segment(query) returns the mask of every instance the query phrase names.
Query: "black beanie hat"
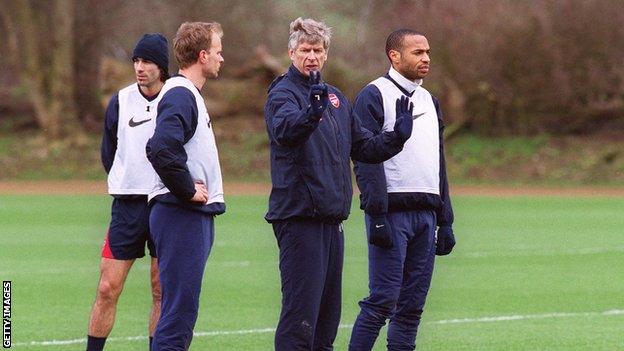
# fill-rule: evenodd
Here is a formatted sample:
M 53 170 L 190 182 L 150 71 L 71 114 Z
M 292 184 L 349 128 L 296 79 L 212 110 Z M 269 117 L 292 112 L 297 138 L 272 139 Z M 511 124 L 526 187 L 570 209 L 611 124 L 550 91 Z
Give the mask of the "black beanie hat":
M 152 33 L 148 34 L 144 34 L 142 38 L 137 43 L 134 49 L 132 58 L 133 62 L 136 58 L 140 58 L 151 61 L 164 71 L 167 76 L 168 74 L 169 57 L 168 54 L 168 45 L 167 40 L 161 33 Z

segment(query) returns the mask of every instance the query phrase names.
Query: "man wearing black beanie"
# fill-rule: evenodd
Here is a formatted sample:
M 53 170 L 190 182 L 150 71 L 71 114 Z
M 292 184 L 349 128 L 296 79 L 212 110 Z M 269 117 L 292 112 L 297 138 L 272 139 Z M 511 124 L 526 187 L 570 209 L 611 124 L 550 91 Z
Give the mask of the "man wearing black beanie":
M 122 89 L 112 97 L 106 111 L 101 150 L 102 163 L 108 175 L 108 190 L 113 198 L 111 220 L 102 251 L 100 267 L 101 274 L 88 328 L 87 351 L 101 351 L 113 327 L 117 303 L 129 271 L 135 259 L 145 256 L 146 243 L 152 257 L 151 268 L 152 307 L 149 319 L 150 350 L 156 324 L 160 316 L 161 294 L 158 266 L 154 246 L 150 239 L 149 222 L 149 208 L 147 202 L 147 195 L 157 178 L 156 174 L 145 156 L 145 144 L 154 132 L 157 108 L 164 82 L 168 77 L 168 46 L 167 39 L 158 33 L 144 35 L 137 43 L 132 56 L 136 82 Z
M 169 61 L 167 40 L 161 33 L 153 33 L 151 34 L 144 34 L 137 44 L 133 52 L 132 60 L 135 62 L 139 59 L 143 59 L 145 61 L 150 61 L 158 66 L 161 71 L 160 81 L 163 82 L 169 78 L 168 69 Z

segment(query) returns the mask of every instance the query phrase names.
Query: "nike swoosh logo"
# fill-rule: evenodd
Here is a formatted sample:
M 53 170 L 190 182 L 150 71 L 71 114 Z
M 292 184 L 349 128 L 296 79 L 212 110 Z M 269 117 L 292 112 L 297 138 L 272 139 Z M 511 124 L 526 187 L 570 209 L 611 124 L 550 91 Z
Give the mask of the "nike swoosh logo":
M 146 120 L 136 121 L 135 123 L 134 118 L 133 116 L 129 121 L 129 123 L 128 123 L 130 127 L 135 127 L 145 123 L 151 120 L 151 118 L 145 119 Z
M 384 225 L 375 225 L 375 228 L 380 228 L 384 227 Z
M 412 116 L 413 121 L 414 120 L 420 117 L 426 113 L 427 112 L 422 112 L 424 113 L 417 114 Z

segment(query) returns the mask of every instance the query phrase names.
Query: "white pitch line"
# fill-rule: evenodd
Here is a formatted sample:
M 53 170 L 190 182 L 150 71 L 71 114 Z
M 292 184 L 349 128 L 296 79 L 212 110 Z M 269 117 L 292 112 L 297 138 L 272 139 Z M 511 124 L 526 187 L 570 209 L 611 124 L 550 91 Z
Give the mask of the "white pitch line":
M 556 318 L 582 317 L 589 316 L 605 316 L 624 315 L 624 310 L 614 309 L 602 312 L 567 312 L 540 314 L 498 316 L 474 318 L 452 319 L 424 322 L 426 324 L 451 324 L 474 323 L 499 322 L 523 320 L 535 319 Z M 197 332 L 194 333 L 194 337 L 227 336 L 232 335 L 261 334 L 274 333 L 276 328 L 260 328 L 256 329 L 232 330 Z M 86 338 L 79 339 L 40 341 L 20 342 L 14 343 L 11 345 L 15 347 L 28 346 L 54 346 L 86 343 Z M 111 337 L 106 340 L 109 342 L 146 340 L 147 336 L 141 335 L 139 336 L 117 337 Z M 351 329 L 353 324 L 340 324 L 339 329 Z
M 506 252 L 475 252 L 462 254 L 460 258 L 477 258 L 500 257 L 518 257 L 541 256 L 571 256 L 592 255 L 606 253 L 617 253 L 624 252 L 624 246 L 620 246 L 618 247 L 604 248 L 602 247 L 571 249 L 559 251 L 540 251 L 537 249 L 529 249 L 524 247 L 515 249 L 511 248 Z
M 610 311 L 598 312 L 587 312 L 555 313 L 541 314 L 519 315 L 473 318 L 453 319 L 425 322 L 428 324 L 449 324 L 470 323 L 493 322 L 511 321 L 533 319 L 558 318 L 576 317 L 585 316 L 601 316 L 620 315 L 624 315 L 624 310 L 608 310 Z

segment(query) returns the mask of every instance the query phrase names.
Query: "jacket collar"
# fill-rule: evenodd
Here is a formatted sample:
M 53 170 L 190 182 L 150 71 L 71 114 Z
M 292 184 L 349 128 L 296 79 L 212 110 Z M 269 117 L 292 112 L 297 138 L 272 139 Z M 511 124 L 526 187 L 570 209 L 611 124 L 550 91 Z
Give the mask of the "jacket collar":
M 290 76 L 293 80 L 299 84 L 301 84 L 306 87 L 310 86 L 309 77 L 302 74 L 295 66 L 291 64 L 288 70 L 288 76 Z
M 390 69 L 386 77 L 391 81 L 406 95 L 411 97 L 417 88 L 422 85 L 423 79 L 417 79 L 413 81 L 406 78 L 397 71 L 391 66 Z

